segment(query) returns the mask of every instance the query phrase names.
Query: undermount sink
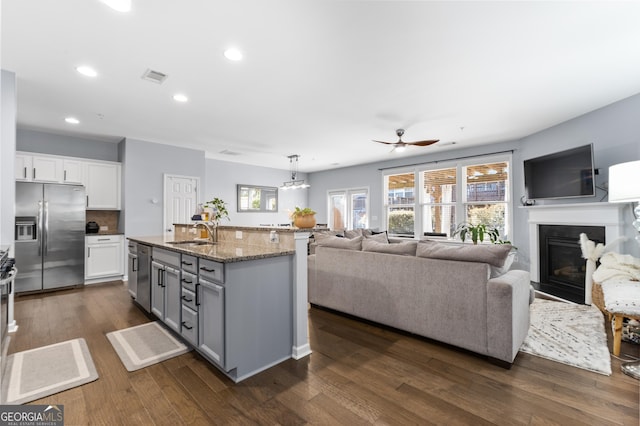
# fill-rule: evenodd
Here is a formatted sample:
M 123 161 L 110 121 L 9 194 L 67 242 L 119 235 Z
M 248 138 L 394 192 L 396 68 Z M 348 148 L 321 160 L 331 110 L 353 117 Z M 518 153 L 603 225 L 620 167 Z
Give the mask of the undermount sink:
M 211 245 L 216 244 L 208 241 L 194 240 L 187 240 L 183 241 L 171 241 L 166 243 L 174 245 L 193 246 Z

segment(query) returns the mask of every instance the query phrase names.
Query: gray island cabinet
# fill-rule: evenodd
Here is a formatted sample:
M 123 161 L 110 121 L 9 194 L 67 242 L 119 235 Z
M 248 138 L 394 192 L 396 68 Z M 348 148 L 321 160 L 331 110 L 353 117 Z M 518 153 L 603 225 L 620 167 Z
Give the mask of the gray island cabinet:
M 265 251 L 255 247 L 233 245 L 224 243 L 211 246 L 176 247 L 155 237 L 143 238 L 130 238 L 130 240 L 152 246 L 151 287 L 152 314 L 176 332 L 205 358 L 236 382 L 244 379 L 292 357 L 294 329 L 293 287 L 294 279 L 294 251 L 287 249 Z

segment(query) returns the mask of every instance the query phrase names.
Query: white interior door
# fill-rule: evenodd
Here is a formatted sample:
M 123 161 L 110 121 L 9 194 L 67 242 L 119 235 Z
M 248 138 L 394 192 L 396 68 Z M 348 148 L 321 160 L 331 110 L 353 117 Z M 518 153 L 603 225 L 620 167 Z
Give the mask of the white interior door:
M 193 177 L 172 175 L 164 174 L 164 219 L 163 223 L 165 232 L 174 232 L 173 223 L 182 223 L 186 224 L 190 222 L 191 218 L 194 213 L 199 202 L 198 192 L 199 182 L 199 178 Z

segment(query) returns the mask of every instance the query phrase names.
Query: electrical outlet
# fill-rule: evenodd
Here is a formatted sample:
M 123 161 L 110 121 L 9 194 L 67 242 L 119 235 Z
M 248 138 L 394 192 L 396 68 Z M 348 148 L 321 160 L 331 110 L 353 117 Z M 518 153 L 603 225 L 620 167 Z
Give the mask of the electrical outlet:
M 196 234 L 197 233 L 197 229 L 195 228 L 190 228 L 188 231 L 188 233 L 192 234 Z
M 109 227 L 107 226 L 100 226 L 99 229 L 101 231 L 108 231 L 109 229 Z
M 236 239 L 242 239 L 242 231 L 236 231 Z

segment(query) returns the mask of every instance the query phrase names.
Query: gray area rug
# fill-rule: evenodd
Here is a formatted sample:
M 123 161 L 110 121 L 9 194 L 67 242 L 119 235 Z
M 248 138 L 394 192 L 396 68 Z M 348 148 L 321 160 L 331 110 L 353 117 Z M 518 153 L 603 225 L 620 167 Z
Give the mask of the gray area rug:
M 4 379 L 2 385 L 2 404 L 11 405 L 21 404 L 35 400 L 94 381 L 99 378 L 85 340 L 80 338 L 8 355 Z
M 534 303 L 530 306 L 531 320 L 529 331 L 520 351 L 590 371 L 606 375 L 612 375 L 611 366 L 603 315 L 595 306 L 579 305 L 541 299 L 535 299 Z
M 156 321 L 108 333 L 107 337 L 127 370 L 134 371 L 157 363 L 185 353 L 191 350 L 190 348 L 175 338 L 172 334 Z

